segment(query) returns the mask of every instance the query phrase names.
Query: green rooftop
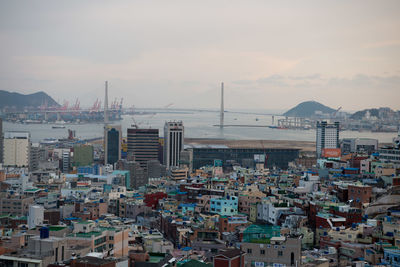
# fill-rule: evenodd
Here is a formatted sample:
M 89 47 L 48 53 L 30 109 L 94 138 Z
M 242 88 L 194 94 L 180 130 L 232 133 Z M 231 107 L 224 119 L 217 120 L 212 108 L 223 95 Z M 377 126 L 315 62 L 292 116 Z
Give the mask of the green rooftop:
M 43 189 L 35 188 L 29 188 L 31 189 L 26 189 L 25 192 L 36 192 L 40 190 L 41 190 Z
M 95 223 L 93 221 L 89 221 L 85 220 L 87 221 L 80 221 L 76 223 L 83 224 L 88 224 Z
M 162 256 L 150 256 L 149 262 L 152 263 L 158 263 L 163 259 L 165 258 Z
M 211 264 L 207 264 L 203 262 L 197 261 L 199 260 L 193 260 L 194 259 L 187 261 L 187 260 L 184 262 L 178 262 L 177 266 L 178 265 L 180 267 L 210 267 L 214 266 Z
M 263 225 L 259 225 L 253 224 L 246 228 L 243 233 L 243 241 L 245 242 L 258 243 L 269 243 L 270 238 L 273 237 L 279 237 L 280 235 L 280 226 Z
M 52 225 L 54 226 L 49 226 L 48 229 L 49 227 L 49 231 L 59 231 L 64 229 L 68 227 L 64 226 Z
M 102 230 L 101 232 L 93 231 L 92 232 L 84 233 L 73 233 L 67 236 L 71 237 L 88 238 L 92 238 L 90 237 L 94 236 L 96 237 L 101 235 L 102 234 Z

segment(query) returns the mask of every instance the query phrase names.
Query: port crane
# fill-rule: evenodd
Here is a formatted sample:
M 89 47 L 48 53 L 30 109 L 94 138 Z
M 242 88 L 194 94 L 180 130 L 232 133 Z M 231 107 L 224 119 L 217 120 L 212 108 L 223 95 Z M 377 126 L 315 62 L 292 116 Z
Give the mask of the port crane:
M 337 113 L 342 109 L 341 105 L 337 110 L 332 113 L 332 118 L 336 118 Z

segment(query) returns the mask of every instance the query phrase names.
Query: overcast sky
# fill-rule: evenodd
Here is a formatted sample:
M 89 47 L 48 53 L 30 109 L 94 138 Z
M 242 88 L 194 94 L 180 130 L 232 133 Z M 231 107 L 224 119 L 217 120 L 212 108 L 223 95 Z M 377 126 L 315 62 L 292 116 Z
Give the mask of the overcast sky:
M 73 103 L 78 96 L 82 105 L 91 106 L 96 99 L 104 97 L 104 81 L 108 80 L 110 84 L 110 98 L 123 96 L 127 106 L 148 107 L 161 107 L 173 102 L 175 108 L 219 108 L 220 81 L 225 81 L 226 94 L 225 103 L 226 108 L 288 109 L 302 101 L 314 100 L 335 108 L 342 106 L 345 111 L 384 106 L 400 110 L 400 1 L 281 1 L 254 0 L 236 1 L 199 0 L 121 1 L 100 0 L 86 1 L 33 1 L 1 0 L 0 8 L 0 89 L 25 93 L 44 91 L 61 103 L 65 98 Z

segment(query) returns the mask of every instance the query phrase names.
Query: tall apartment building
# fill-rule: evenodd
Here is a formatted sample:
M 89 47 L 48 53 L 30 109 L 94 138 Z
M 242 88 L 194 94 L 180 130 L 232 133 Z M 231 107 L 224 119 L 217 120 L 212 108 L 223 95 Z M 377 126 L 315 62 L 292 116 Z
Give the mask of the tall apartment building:
M 105 128 L 105 132 L 104 136 L 105 138 L 104 142 L 105 160 L 105 164 L 113 164 L 117 162 L 117 161 L 121 159 L 121 151 L 122 137 L 122 133 L 121 126 L 119 125 L 107 125 Z
M 4 143 L 3 162 L 4 166 L 28 167 L 30 159 L 30 136 L 29 132 L 6 132 L 4 136 Z
M 150 178 L 159 178 L 166 175 L 166 169 L 164 165 L 160 164 L 161 163 L 157 160 L 151 160 L 147 162 L 147 176 Z
M 133 161 L 132 161 L 123 160 L 119 161 L 119 169 L 125 170 L 129 171 L 130 175 L 130 187 L 136 189 L 147 184 L 148 182 L 148 177 L 146 174 L 145 170 L 141 167 L 139 162 Z
M 127 139 L 128 153 L 134 161 L 139 163 L 141 168 L 147 171 L 148 165 L 148 161 L 158 160 L 159 146 L 159 129 L 145 129 L 127 128 Z
M 63 149 L 62 151 L 61 160 L 60 165 L 61 163 L 60 169 L 61 169 L 63 173 L 68 173 L 70 169 L 70 150 L 68 149 Z
M 40 156 L 40 145 L 37 143 L 33 143 L 30 148 L 30 152 L 29 167 L 29 171 L 34 171 L 38 170 L 39 166 Z
M 322 153 L 323 149 L 330 148 L 334 149 L 335 148 L 339 148 L 339 122 L 329 123 L 326 121 L 319 121 L 317 122 L 316 137 L 316 148 L 317 156 L 319 159 L 322 155 Z
M 164 163 L 167 168 L 175 167 L 179 167 L 180 153 L 183 149 L 184 133 L 184 127 L 182 121 L 176 121 L 178 122 L 172 121 L 174 122 L 166 122 L 164 128 Z

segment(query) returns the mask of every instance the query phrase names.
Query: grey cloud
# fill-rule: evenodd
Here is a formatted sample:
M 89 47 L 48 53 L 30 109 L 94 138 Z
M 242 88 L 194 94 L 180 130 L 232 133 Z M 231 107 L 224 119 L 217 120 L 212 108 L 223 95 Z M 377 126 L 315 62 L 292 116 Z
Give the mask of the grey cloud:
M 393 87 L 398 87 L 400 84 L 400 76 L 381 76 L 371 75 L 359 74 L 349 78 L 336 77 L 329 79 L 326 85 L 330 87 L 342 88 L 346 87 L 361 88 L 369 89 L 370 88 L 379 88 L 383 90 L 387 89 L 387 88 L 391 89 Z
M 307 75 L 301 76 L 290 76 L 287 78 L 294 80 L 318 80 L 322 78 L 321 74 L 316 73 L 316 74 Z
M 240 108 L 265 106 L 265 99 L 274 99 L 269 105 L 273 108 L 293 104 L 310 97 L 331 99 L 348 93 L 350 88 L 359 92 L 368 91 L 368 95 L 362 94 L 359 104 L 367 107 L 378 100 L 382 102 L 392 99 L 391 106 L 397 106 L 399 76 L 390 74 L 400 74 L 399 55 L 394 46 L 400 38 L 400 2 L 396 0 L 385 1 L 385 5 L 375 1 L 363 1 L 363 12 L 359 12 L 360 1 L 348 1 L 344 4 L 328 1 L 310 0 L 300 3 L 294 2 L 289 4 L 278 1 L 249 1 L 241 0 L 229 2 L 211 0 L 197 1 L 175 0 L 168 1 L 108 0 L 33 1 L 29 0 L 0 0 L 0 41 L 2 45 L 0 52 L 0 89 L 28 92 L 43 90 L 58 98 L 78 97 L 90 104 L 103 96 L 103 80 L 110 80 L 112 97 L 124 96 L 126 105 L 163 106 L 165 102 L 173 102 L 180 106 L 213 107 L 218 104 L 218 92 L 221 80 L 226 82 L 227 104 Z M 353 99 L 341 97 L 338 101 L 354 104 Z M 380 49 L 359 49 L 370 43 Z M 361 58 L 380 58 L 366 64 Z M 373 94 L 379 89 L 387 94 Z M 338 13 L 343 14 L 341 20 L 337 20 Z

